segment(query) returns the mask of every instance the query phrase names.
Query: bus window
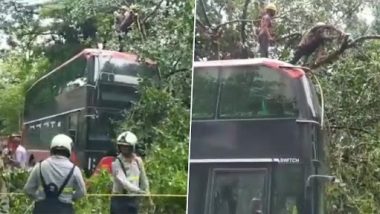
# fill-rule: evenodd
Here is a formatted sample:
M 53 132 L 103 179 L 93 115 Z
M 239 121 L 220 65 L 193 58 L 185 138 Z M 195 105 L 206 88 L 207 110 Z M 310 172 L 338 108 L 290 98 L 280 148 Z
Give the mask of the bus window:
M 60 94 L 71 91 L 79 87 L 84 86 L 87 82 L 86 65 L 87 63 L 85 57 L 80 57 L 71 62 L 43 79 L 39 81 L 27 92 L 25 102 L 25 117 L 26 121 L 33 119 L 39 118 L 43 116 L 55 113 L 58 109 L 57 98 Z
M 103 84 L 99 86 L 100 90 L 100 95 L 99 106 L 107 106 L 111 107 L 116 108 L 130 109 L 138 100 L 140 96 L 136 87 L 107 84 Z
M 267 169 L 214 169 L 212 174 L 209 198 L 209 203 L 208 214 L 229 214 L 252 213 L 265 213 L 266 193 L 266 189 Z
M 220 118 L 251 118 L 280 117 L 297 117 L 296 102 L 296 96 L 292 89 L 292 79 L 285 74 L 281 72 L 273 70 L 264 66 L 235 66 L 233 67 L 225 67 L 221 68 L 222 72 L 222 83 L 220 103 Z
M 63 93 L 71 91 L 75 89 L 86 85 L 87 83 L 88 78 L 86 70 L 87 60 L 83 57 L 79 57 L 67 65 L 62 68 L 62 70 L 58 71 L 57 72 L 53 74 L 53 81 L 59 86 L 60 92 L 61 93 Z
M 216 108 L 217 97 L 218 87 L 218 68 L 197 68 L 194 70 L 193 91 L 193 100 L 192 115 L 193 119 L 210 119 L 215 116 Z
M 318 94 L 313 83 L 308 79 L 307 81 L 310 86 L 310 94 L 312 101 L 314 110 L 316 111 L 316 117 L 319 118 L 321 117 L 321 107 L 319 97 L 320 99 L 320 94 Z
M 25 118 L 26 120 L 39 118 L 52 112 L 52 110 L 56 108 L 55 97 L 58 91 L 57 87 L 54 86 L 56 86 L 49 78 L 44 81 L 39 82 L 27 93 L 25 103 L 26 101 L 25 114 Z
M 273 200 L 272 204 L 274 209 L 273 213 L 280 214 L 302 214 L 307 212 L 303 212 L 303 199 L 304 199 L 303 195 L 304 191 L 303 172 L 299 166 L 295 165 L 296 166 L 281 166 L 274 170 L 274 183 Z M 293 183 L 295 185 L 289 185 L 289 183 Z

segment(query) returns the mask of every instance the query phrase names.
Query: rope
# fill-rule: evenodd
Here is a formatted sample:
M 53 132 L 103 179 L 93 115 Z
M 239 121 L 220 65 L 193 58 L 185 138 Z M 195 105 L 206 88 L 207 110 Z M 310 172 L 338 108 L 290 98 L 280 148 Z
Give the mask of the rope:
M 314 77 L 320 92 L 321 106 L 321 129 L 325 128 L 324 127 L 324 96 L 322 87 L 318 78 L 315 74 L 312 73 L 313 78 Z
M 107 194 L 97 193 L 93 193 L 91 194 L 87 194 L 84 196 L 89 197 L 103 197 L 114 196 L 118 196 L 143 197 L 187 197 L 187 195 L 177 194 Z M 0 193 L 0 195 L 23 195 L 27 196 L 26 195 L 25 193 Z

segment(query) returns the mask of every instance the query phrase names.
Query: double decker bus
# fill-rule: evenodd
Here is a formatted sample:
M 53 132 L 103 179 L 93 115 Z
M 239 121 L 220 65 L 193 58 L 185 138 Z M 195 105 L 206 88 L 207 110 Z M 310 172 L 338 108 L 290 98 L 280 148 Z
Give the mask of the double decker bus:
M 324 213 L 324 182 L 333 181 L 335 177 L 326 175 L 325 141 L 321 124 L 321 106 L 315 89 L 303 70 L 277 60 L 257 58 L 253 59 L 194 62 L 192 119 L 190 153 L 188 208 L 188 214 L 251 214 L 255 213 L 274 214 L 309 214 Z
M 113 127 L 114 122 L 122 118 L 122 114 L 129 109 L 137 101 L 139 96 L 137 87 L 141 78 L 156 78 L 158 73 L 156 64 L 148 60 L 141 62 L 136 54 L 94 49 L 84 49 L 83 51 L 39 79 L 28 89 L 25 99 L 22 140 L 30 154 L 34 155 L 37 161 L 46 158 L 49 153 L 49 145 L 52 137 L 59 133 L 65 133 L 73 138 L 74 142 L 72 159 L 77 164 L 88 174 L 92 173 L 98 162 L 106 153 L 116 148 L 112 142 L 114 138 Z

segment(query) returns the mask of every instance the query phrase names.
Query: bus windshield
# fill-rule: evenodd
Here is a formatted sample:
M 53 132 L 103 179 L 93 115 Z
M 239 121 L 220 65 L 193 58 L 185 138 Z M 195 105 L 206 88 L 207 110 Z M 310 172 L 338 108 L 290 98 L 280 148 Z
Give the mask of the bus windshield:
M 294 91 L 293 79 L 280 71 L 275 70 L 262 65 L 246 65 L 244 66 L 208 67 L 199 67 L 194 69 L 193 92 L 193 119 L 210 119 L 217 118 L 224 119 L 263 118 L 297 117 L 298 112 L 296 106 L 296 95 Z

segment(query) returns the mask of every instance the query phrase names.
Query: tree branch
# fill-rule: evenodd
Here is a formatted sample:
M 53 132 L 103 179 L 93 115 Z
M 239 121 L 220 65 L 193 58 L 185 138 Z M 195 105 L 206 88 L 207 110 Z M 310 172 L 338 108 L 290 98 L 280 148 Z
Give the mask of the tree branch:
M 368 131 L 363 129 L 352 127 L 336 126 L 330 126 L 331 129 L 347 129 L 349 130 L 362 132 L 367 133 L 371 133 Z
M 198 19 L 196 19 L 196 23 L 202 27 L 204 29 L 206 29 L 206 26 Z
M 241 36 L 242 44 L 244 45 L 246 42 L 246 38 L 245 29 L 246 23 L 244 22 L 242 22 L 241 27 Z M 250 0 L 246 0 L 244 5 L 242 17 L 242 20 L 246 19 L 247 15 L 247 11 Z M 247 58 L 248 56 L 248 52 L 245 46 L 244 47 L 242 50 L 242 54 L 241 52 L 243 58 Z
M 254 20 L 244 19 L 235 19 L 237 20 L 233 20 L 225 22 L 220 24 L 215 27 L 217 29 L 225 25 L 238 22 L 257 22 L 262 20 L 258 19 Z M 272 19 L 280 19 L 285 17 L 275 17 Z
M 152 15 L 156 13 L 156 11 L 160 8 L 161 4 L 165 1 L 163 0 L 162 0 L 156 5 L 155 9 L 142 20 L 142 23 L 146 23 L 147 19 L 151 17 Z
M 380 35 L 370 35 L 368 36 L 364 36 L 356 39 L 348 45 L 350 49 L 352 47 L 353 47 L 358 43 L 364 42 L 366 40 L 373 40 L 380 39 Z
M 371 40 L 380 39 L 380 35 L 369 35 L 371 36 L 366 36 L 360 37 L 351 42 L 349 40 L 348 36 L 346 36 L 340 48 L 334 52 L 329 55 L 324 59 L 319 62 L 314 64 L 310 66 L 311 69 L 315 69 L 321 67 L 321 66 L 332 62 L 339 58 L 339 56 L 343 54 L 347 49 L 355 47 L 357 44 L 363 42 L 367 40 Z
M 200 3 L 203 14 L 207 25 L 210 27 L 211 27 L 211 24 L 207 16 L 205 6 L 203 0 L 198 0 Z
M 279 38 L 279 39 L 276 40 L 279 41 L 285 40 L 290 38 L 294 39 L 303 37 L 302 36 L 302 34 L 300 33 L 291 33 L 293 34 L 289 34 Z
M 187 68 L 179 68 L 181 69 L 176 69 L 172 71 L 165 75 L 165 79 L 167 79 L 172 76 L 179 73 L 184 72 L 186 71 L 187 73 L 189 69 Z

